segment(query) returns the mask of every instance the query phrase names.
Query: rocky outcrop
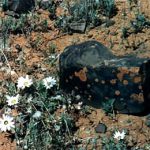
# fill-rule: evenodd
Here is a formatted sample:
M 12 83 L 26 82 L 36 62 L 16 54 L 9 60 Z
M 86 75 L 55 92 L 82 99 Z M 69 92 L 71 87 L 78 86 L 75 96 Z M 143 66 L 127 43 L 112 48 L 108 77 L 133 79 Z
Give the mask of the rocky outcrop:
M 113 109 L 121 113 L 136 114 L 141 114 L 146 112 L 150 107 L 150 100 L 148 100 L 148 93 L 150 93 L 150 89 L 147 84 L 150 80 L 147 76 L 147 70 L 149 62 L 147 62 L 147 59 L 138 58 L 134 56 L 117 57 L 112 54 L 109 49 L 100 43 L 96 41 L 89 41 L 77 45 L 73 45 L 66 48 L 64 52 L 60 56 L 59 64 L 60 70 L 60 87 L 64 90 L 69 92 L 74 91 L 84 97 L 86 103 L 95 107 L 99 108 L 106 103 L 112 99 L 113 103 Z
M 34 8 L 35 4 L 35 1 L 33 0 L 8 0 L 8 4 L 6 4 L 5 9 L 8 10 L 16 12 L 14 13 L 20 13 L 18 14 L 22 13 L 26 13 L 30 11 Z

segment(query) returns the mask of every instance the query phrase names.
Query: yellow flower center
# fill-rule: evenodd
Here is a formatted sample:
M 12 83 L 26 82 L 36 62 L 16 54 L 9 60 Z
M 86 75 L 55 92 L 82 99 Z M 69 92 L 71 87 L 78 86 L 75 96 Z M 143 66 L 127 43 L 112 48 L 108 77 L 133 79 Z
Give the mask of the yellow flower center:
M 7 125 L 8 123 L 8 121 L 4 121 L 4 124 Z
M 26 80 L 24 83 L 25 86 L 28 86 L 28 82 Z
M 16 99 L 13 99 L 12 102 L 14 104 L 16 104 L 17 100 L 16 102 Z

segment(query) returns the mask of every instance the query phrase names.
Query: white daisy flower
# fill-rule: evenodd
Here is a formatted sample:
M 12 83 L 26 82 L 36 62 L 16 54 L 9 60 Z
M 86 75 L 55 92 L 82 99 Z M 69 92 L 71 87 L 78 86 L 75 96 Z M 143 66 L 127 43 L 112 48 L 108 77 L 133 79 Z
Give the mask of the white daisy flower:
M 62 97 L 61 95 L 57 95 L 54 97 L 50 97 L 55 100 L 59 100 L 63 98 Z
M 32 102 L 33 97 L 31 96 L 29 96 L 27 100 L 28 103 Z
M 77 109 L 80 110 L 83 103 L 84 102 L 79 102 L 77 106 Z
M 116 131 L 114 134 L 114 138 L 118 140 L 123 140 L 125 138 L 125 134 L 126 134 L 124 131 L 124 129 L 122 132 Z
M 31 106 L 27 109 L 27 113 L 32 113 L 32 107 Z
M 29 79 L 29 77 L 27 74 L 25 78 L 24 77 L 20 77 L 18 80 L 18 86 L 17 84 L 18 89 L 25 89 L 26 87 L 30 87 L 33 83 L 32 79 Z
M 13 117 L 12 117 L 8 115 L 4 115 L 4 113 L 1 119 L 0 117 L 0 130 L 6 132 L 8 130 L 9 131 L 13 128 L 15 128 L 14 121 L 13 122 Z
M 63 105 L 62 108 L 65 109 L 66 109 L 66 105 Z
M 23 148 L 25 149 L 28 149 L 28 146 L 26 145 L 25 144 Z
M 50 89 L 51 88 L 55 85 L 56 85 L 56 80 L 52 77 L 48 77 L 44 79 L 43 78 L 43 83 L 46 88 L 46 89 Z
M 76 95 L 76 99 L 79 100 L 81 99 L 81 96 L 80 95 Z
M 40 112 L 42 111 L 36 111 L 33 115 L 32 117 L 35 118 L 40 118 L 42 113 Z
M 51 59 L 55 59 L 57 57 L 54 55 L 50 55 L 49 58 Z
M 12 106 L 18 104 L 19 102 L 19 94 L 15 95 L 17 96 L 10 96 L 6 95 L 8 106 Z

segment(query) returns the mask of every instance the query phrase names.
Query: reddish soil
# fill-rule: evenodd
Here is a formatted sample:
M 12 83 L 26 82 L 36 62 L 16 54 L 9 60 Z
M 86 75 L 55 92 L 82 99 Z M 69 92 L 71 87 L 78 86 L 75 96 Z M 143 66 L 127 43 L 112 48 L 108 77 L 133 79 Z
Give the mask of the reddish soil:
M 11 140 L 12 139 L 8 138 L 9 134 L 1 133 L 0 136 L 0 150 L 16 150 L 16 146 L 15 142 L 11 142 Z

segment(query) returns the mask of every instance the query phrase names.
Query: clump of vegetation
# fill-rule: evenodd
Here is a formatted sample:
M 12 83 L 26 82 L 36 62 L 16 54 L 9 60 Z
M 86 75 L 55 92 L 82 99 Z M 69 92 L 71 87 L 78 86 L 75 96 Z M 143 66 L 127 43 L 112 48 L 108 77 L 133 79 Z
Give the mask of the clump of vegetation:
M 11 33 L 16 34 L 20 33 L 27 34 L 31 33 L 31 31 L 40 31 L 44 32 L 50 29 L 48 26 L 48 23 L 46 19 L 44 20 L 40 18 L 39 14 L 35 12 L 21 13 L 20 14 L 13 12 L 9 13 L 5 13 L 7 14 L 3 19 L 2 17 L 0 25 L 1 27 L 2 33 L 9 34 Z M 2 2 L 2 6 L 4 10 L 7 8 L 8 4 L 8 0 L 3 0 Z M 41 5 L 39 3 L 42 1 L 38 2 L 37 0 L 37 5 Z M 49 7 L 49 8 L 50 9 L 52 7 Z M 51 5 L 49 6 L 53 5 L 50 3 Z
M 101 24 L 101 20 L 100 16 L 103 15 L 107 15 L 105 16 L 110 17 L 114 14 L 115 10 L 115 4 L 114 0 L 93 0 L 95 1 L 87 0 L 81 0 L 77 2 L 71 2 L 67 1 L 66 3 L 63 3 L 63 7 L 65 8 L 66 12 L 67 13 L 60 16 L 59 16 L 56 22 L 56 26 L 59 28 L 60 28 L 65 32 L 69 31 L 69 30 L 73 29 L 73 23 L 77 22 L 79 27 L 77 28 L 82 28 L 82 25 L 84 25 L 80 23 L 85 23 L 85 26 L 93 27 L 97 26 Z
M 115 0 L 99 0 L 95 1 L 98 2 L 96 3 L 100 5 L 101 12 L 106 16 L 111 17 L 115 14 L 116 10 L 115 4 Z
M 135 20 L 134 20 L 130 22 L 131 24 L 131 28 L 132 28 L 134 33 L 139 33 L 140 32 L 145 28 L 150 27 L 150 21 L 147 20 L 143 14 L 139 13 L 135 16 Z
M 30 31 L 41 31 L 45 32 L 46 31 L 49 29 L 48 26 L 47 20 L 40 20 L 40 19 L 37 13 L 30 13 L 28 14 L 21 14 L 19 18 L 15 18 L 11 16 L 6 16 L 6 17 L 2 19 L 2 25 L 1 23 L 2 32 L 6 34 L 6 33 L 9 34 L 11 33 L 16 34 L 20 33 L 29 34 L 32 32 Z
M 23 147 L 25 149 L 56 149 L 60 147 L 64 149 L 67 148 L 74 148 L 75 139 L 73 138 L 73 134 L 75 130 L 75 124 L 74 119 L 69 113 L 70 107 L 68 101 L 58 88 L 56 79 L 50 76 L 46 78 L 41 81 L 33 82 L 34 81 L 27 76 L 25 77 L 20 77 L 16 85 L 12 83 L 13 84 L 7 84 L 8 88 L 8 92 L 6 96 L 6 103 L 7 103 L 3 109 L 5 110 L 3 116 L 2 121 L 4 120 L 9 122 L 9 124 L 4 124 L 0 129 L 3 131 L 9 130 L 16 134 L 15 135 L 16 140 L 19 147 Z M 17 116 L 13 116 L 12 109 L 14 109 L 18 112 Z M 56 113 L 59 108 L 60 112 Z M 8 121 L 7 118 L 11 118 Z
M 127 150 L 127 145 L 124 140 L 120 140 L 117 142 L 115 141 L 113 137 L 108 138 L 110 139 L 104 137 L 102 140 L 102 149 L 105 150 Z
M 22 15 L 21 18 L 17 19 L 12 18 L 14 17 L 9 16 L 6 18 L 2 19 L 2 31 L 8 34 L 8 33 L 12 32 L 13 33 L 18 33 L 25 32 L 26 29 L 30 30 L 29 29 L 26 23 L 27 23 L 27 19 L 25 15 Z
M 146 149 L 144 150 L 149 150 L 150 148 L 150 143 L 146 144 L 144 148 Z
M 81 1 L 76 1 L 72 2 L 66 1 L 58 3 L 53 1 L 37 1 L 37 5 L 41 8 L 46 9 L 50 12 L 50 19 L 56 19 L 55 24 L 56 26 L 65 32 L 68 32 L 72 30 L 77 30 L 83 32 L 84 32 L 86 27 L 88 26 L 88 27 L 92 28 L 101 24 L 101 18 L 100 16 L 104 15 L 108 17 L 109 19 L 115 12 L 115 4 L 114 0 L 93 0 L 95 1 L 87 0 L 79 0 Z M 6 17 L 3 21 L 2 28 L 6 28 L 6 30 L 12 33 L 24 33 L 38 30 L 43 31 L 47 31 L 48 27 L 47 20 L 45 20 L 41 21 L 38 15 L 38 14 L 30 12 L 31 13 L 25 14 L 19 14 L 15 19 L 13 15 L 11 16 Z M 60 4 L 65 11 L 65 13 L 60 16 L 56 17 L 56 9 Z M 7 7 L 8 3 L 8 1 L 4 1 L 3 4 L 3 8 Z
M 123 27 L 122 29 L 122 33 L 121 37 L 123 38 L 127 38 L 128 36 L 132 34 L 136 34 L 141 32 L 144 30 L 142 29 L 149 28 L 150 28 L 150 21 L 146 18 L 144 14 L 138 13 L 135 15 L 135 19 L 130 21 L 130 22 L 129 26 Z
M 114 105 L 115 99 L 108 99 L 107 102 L 105 101 L 102 102 L 102 107 L 106 114 L 113 114 L 114 110 Z
M 2 0 L 1 5 L 2 9 L 5 10 L 8 8 L 8 0 Z

